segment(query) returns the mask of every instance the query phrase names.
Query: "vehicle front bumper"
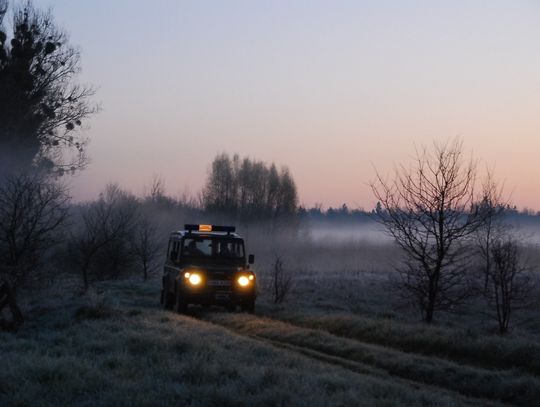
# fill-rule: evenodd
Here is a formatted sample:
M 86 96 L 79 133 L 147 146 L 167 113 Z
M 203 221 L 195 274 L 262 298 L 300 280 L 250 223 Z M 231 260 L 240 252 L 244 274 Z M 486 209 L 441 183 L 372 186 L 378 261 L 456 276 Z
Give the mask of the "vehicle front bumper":
M 241 291 L 232 289 L 230 290 L 216 290 L 208 287 L 197 289 L 189 287 L 183 287 L 181 293 L 181 297 L 184 302 L 188 304 L 217 305 L 239 305 L 246 302 L 255 301 L 256 297 L 256 292 L 255 288 L 246 289 Z

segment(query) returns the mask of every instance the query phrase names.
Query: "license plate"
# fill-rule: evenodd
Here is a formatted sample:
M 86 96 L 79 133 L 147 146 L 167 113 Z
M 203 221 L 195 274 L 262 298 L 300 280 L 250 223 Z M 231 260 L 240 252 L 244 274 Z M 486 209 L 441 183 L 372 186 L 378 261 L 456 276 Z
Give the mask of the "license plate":
M 229 294 L 225 293 L 217 293 L 219 294 L 215 294 L 215 299 L 218 300 L 228 300 L 229 298 Z
M 226 280 L 209 280 L 208 283 L 209 286 L 230 286 L 230 281 Z

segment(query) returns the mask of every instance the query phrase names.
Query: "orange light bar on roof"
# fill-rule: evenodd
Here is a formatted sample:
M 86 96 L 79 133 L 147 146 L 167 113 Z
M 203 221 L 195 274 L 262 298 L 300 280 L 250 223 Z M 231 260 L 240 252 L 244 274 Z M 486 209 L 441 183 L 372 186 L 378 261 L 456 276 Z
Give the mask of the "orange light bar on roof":
M 234 233 L 236 229 L 235 226 L 225 226 L 205 224 L 185 224 L 185 230 L 191 233 L 195 231 L 200 232 L 226 232 L 227 234 Z

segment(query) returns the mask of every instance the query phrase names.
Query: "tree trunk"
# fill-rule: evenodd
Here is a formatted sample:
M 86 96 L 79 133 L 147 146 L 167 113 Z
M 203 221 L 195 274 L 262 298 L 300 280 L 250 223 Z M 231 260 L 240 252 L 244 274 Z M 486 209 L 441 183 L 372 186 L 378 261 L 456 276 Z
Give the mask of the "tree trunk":
M 83 278 L 84 288 L 85 292 L 88 289 L 89 285 L 88 277 L 88 273 L 87 271 L 88 267 L 86 266 L 84 266 L 82 270 L 83 274 Z
M 429 324 L 431 324 L 433 321 L 434 308 L 432 304 L 428 302 L 428 306 L 426 310 L 425 318 L 425 322 Z
M 435 302 L 437 291 L 437 286 L 435 282 L 431 277 L 429 283 L 428 302 L 426 307 L 425 322 L 429 324 L 431 324 L 433 321 L 434 312 L 435 308 Z
M 25 321 L 23 315 L 17 304 L 13 288 L 9 284 L 7 281 L 4 281 L 2 286 L 0 288 L 0 312 L 5 305 L 9 305 L 13 318 L 14 323 L 17 325 L 21 324 Z

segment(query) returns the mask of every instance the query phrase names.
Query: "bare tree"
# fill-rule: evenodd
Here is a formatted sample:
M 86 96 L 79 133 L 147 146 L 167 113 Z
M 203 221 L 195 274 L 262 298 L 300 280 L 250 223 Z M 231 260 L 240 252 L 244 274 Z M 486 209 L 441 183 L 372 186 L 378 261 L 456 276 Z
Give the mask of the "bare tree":
M 57 233 L 68 217 L 68 206 L 70 198 L 62 186 L 38 175 L 13 175 L 5 178 L 0 183 L 0 277 L 9 281 L 13 288 L 27 284 L 36 276 L 37 269 L 44 263 L 44 254 L 53 246 L 59 242 L 59 237 Z
M 478 247 L 481 261 L 480 271 L 483 276 L 483 290 L 487 290 L 490 275 L 492 271 L 492 244 L 508 233 L 510 226 L 504 222 L 504 216 L 508 203 L 502 199 L 502 186 L 497 185 L 492 174 L 489 170 L 486 179 L 482 186 L 482 198 L 478 205 L 478 209 L 482 214 L 484 221 L 476 233 L 475 240 Z
M 172 209 L 176 204 L 175 200 L 166 194 L 165 181 L 163 177 L 159 175 L 154 173 L 152 177 L 148 186 L 145 186 L 143 194 L 144 196 L 144 201 L 152 205 L 157 209 Z
M 165 183 L 164 179 L 159 174 L 153 173 L 151 178 L 150 183 L 145 189 L 144 195 L 145 199 L 154 203 L 159 203 L 159 201 L 165 197 Z
M 15 297 L 14 292 L 8 281 L 0 281 L 0 315 L 3 309 L 7 306 L 9 306 L 13 319 L 11 323 L 7 323 L 0 318 L 0 328 L 7 328 L 16 327 L 24 322 L 24 318 L 22 313 L 18 305 Z
M 271 287 L 273 295 L 273 302 L 276 304 L 282 303 L 286 297 L 291 287 L 292 278 L 291 274 L 286 271 L 283 266 L 283 261 L 280 256 L 276 256 L 272 265 L 272 274 Z
M 53 246 L 59 242 L 59 231 L 67 219 L 69 198 L 64 188 L 59 184 L 46 179 L 40 175 L 12 175 L 0 180 L 0 292 L 0 309 L 9 303 L 16 322 L 23 322 L 22 314 L 17 305 L 16 300 L 19 287 L 27 286 L 43 277 L 45 268 L 47 254 Z
M 433 152 L 429 153 L 426 148 L 417 151 L 413 167 L 400 166 L 396 169 L 393 180 L 388 183 L 377 173 L 377 182 L 371 184 L 372 189 L 382 208 L 377 213 L 378 219 L 405 253 L 406 259 L 403 265 L 398 268 L 401 285 L 419 308 L 425 322 L 431 323 L 437 310 L 450 308 L 462 301 L 469 294 L 465 283 L 467 262 L 471 253 L 471 245 L 465 241 L 482 225 L 483 219 L 475 204 L 476 198 L 474 189 L 476 170 L 473 161 L 464 162 L 462 143 L 458 140 L 442 144 L 435 144 Z
M 98 201 L 82 207 L 82 229 L 71 238 L 70 251 L 76 265 L 82 276 L 85 290 L 89 287 L 90 280 L 89 275 L 91 269 L 100 255 L 112 253 L 116 256 L 126 257 L 126 254 L 122 252 L 119 243 L 123 245 L 131 236 L 136 219 L 136 207 L 129 201 L 128 196 L 115 185 L 109 185 Z M 116 270 L 118 264 L 108 265 Z M 119 259 L 115 257 L 113 263 Z M 113 274 L 117 271 L 113 269 Z
M 154 269 L 154 263 L 160 252 L 161 247 L 156 236 L 157 227 L 146 218 L 143 218 L 138 224 L 135 230 L 134 236 L 131 240 L 131 248 L 132 252 L 139 261 L 143 269 L 143 278 L 146 282 L 149 273 Z
M 533 278 L 531 270 L 522 260 L 517 240 L 508 235 L 507 237 L 493 241 L 489 251 L 492 258 L 492 265 L 489 270 L 489 283 L 488 287 L 485 291 L 485 296 L 493 317 L 497 320 L 499 328 L 499 333 L 502 335 L 508 332 L 510 322 L 511 318 L 515 311 L 531 305 L 533 291 L 536 286 L 536 282 Z

